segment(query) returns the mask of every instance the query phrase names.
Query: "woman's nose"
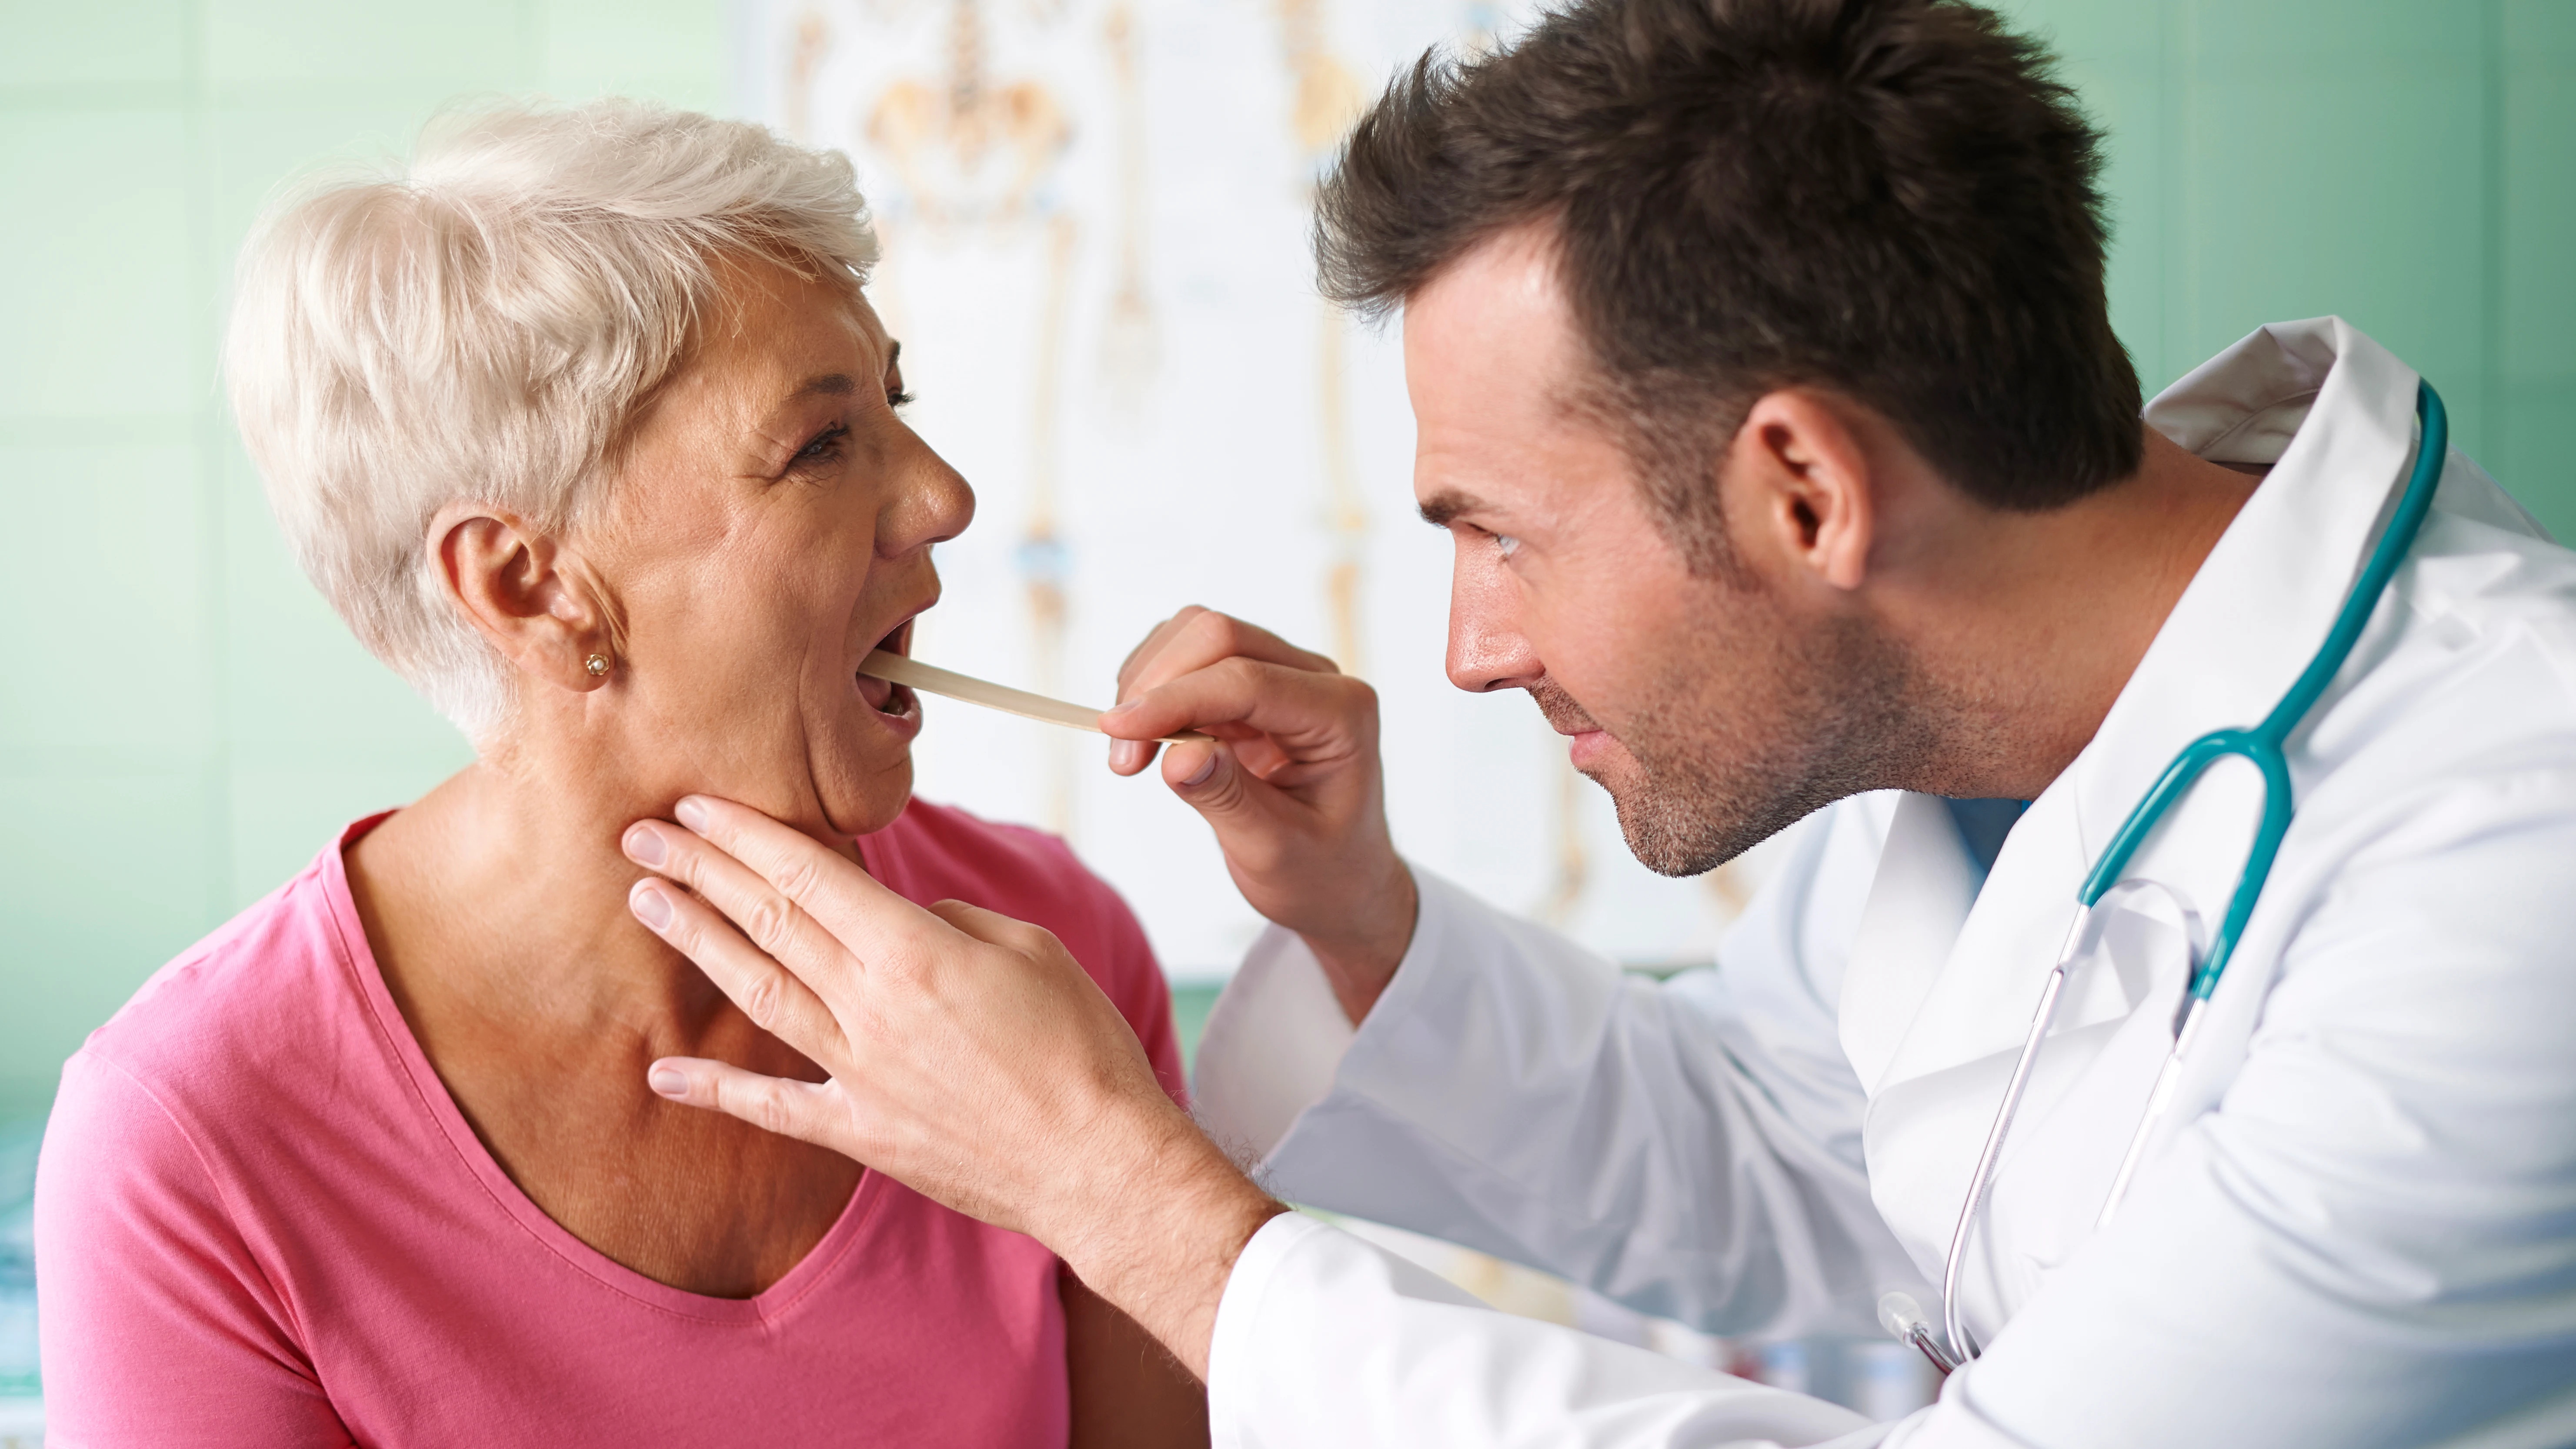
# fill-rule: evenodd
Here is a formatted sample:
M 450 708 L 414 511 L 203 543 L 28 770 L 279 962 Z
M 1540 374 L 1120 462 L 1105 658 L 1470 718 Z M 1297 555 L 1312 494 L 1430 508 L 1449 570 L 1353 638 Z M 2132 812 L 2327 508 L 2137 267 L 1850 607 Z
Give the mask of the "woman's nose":
M 881 534 L 889 553 L 897 554 L 957 537 L 970 524 L 975 510 L 975 495 L 966 480 L 925 444 L 909 473 Z

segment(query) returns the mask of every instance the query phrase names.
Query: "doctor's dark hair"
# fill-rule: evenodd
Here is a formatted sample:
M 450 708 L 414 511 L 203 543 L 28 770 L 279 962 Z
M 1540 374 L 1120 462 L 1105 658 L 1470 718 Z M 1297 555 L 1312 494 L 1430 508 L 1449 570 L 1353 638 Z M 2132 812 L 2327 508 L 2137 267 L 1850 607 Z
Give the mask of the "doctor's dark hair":
M 1699 572 L 1723 572 L 1729 559 L 1710 476 L 1753 400 L 1779 386 L 1837 389 L 1886 415 L 1954 486 L 1992 508 L 2036 512 L 2069 502 L 2132 473 L 2141 461 L 2140 385 L 2106 314 L 2100 140 L 2043 50 L 1982 8 L 1939 0 L 1575 0 L 1504 49 L 1470 61 L 1428 52 L 1359 121 L 1319 198 L 1316 243 L 1322 290 L 1363 314 L 1383 317 L 1479 241 L 1527 222 L 1550 223 L 1567 298 L 1599 372 L 1577 401 L 1619 427 L 1649 496 Z

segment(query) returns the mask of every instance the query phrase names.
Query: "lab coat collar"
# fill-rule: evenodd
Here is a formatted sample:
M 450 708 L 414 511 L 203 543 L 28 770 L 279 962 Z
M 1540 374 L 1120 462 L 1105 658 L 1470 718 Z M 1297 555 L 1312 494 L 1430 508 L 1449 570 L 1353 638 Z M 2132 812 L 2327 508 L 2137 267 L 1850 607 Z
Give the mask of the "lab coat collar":
M 1873 1018 L 1902 1003 L 1909 1019 L 1843 1030 L 1857 1070 L 1874 1095 L 1903 1082 L 2019 1046 L 2030 1008 L 2071 919 L 2081 877 L 2167 763 L 2192 739 L 2214 728 L 2255 723 L 2277 702 L 2318 647 L 2393 502 L 2413 447 L 2415 372 L 2339 317 L 2266 325 L 2183 378 L 2146 408 L 2147 423 L 2205 458 L 2272 466 L 2195 575 L 2086 748 L 2016 826 L 1980 892 L 1926 888 L 1966 869 L 1928 808 L 1914 831 L 1894 830 L 1869 904 L 1846 983 L 1845 1012 Z M 2171 828 L 2250 833 L 2251 817 L 2231 799 L 2239 783 L 2216 776 L 2198 792 L 2227 806 L 2177 810 Z M 2213 839 L 2202 852 L 2221 895 L 2242 856 L 2229 841 Z
M 2210 460 L 2272 466 L 2196 574 L 2066 779 L 2087 861 L 2104 847 L 2169 760 L 2192 739 L 2212 729 L 2256 724 L 2280 700 L 2316 651 L 2355 582 L 2397 498 L 2414 447 L 2416 372 L 2338 317 L 2266 325 L 2175 383 L 2146 408 L 2146 421 L 2176 442 Z

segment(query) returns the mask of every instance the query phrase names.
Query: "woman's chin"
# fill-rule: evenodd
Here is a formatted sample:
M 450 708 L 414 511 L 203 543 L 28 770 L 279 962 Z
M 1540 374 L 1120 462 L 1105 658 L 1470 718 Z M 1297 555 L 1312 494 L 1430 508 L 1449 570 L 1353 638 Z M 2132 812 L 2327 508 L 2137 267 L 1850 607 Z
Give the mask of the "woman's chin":
M 891 825 L 902 813 L 911 799 L 913 772 L 908 750 L 889 765 L 818 771 L 814 785 L 828 827 L 837 835 L 854 837 L 872 834 Z
M 921 729 L 922 711 L 909 690 L 898 689 L 885 708 L 858 699 L 858 707 L 817 725 L 807 738 L 805 793 L 819 807 L 826 827 L 836 835 L 852 838 L 882 830 L 900 816 L 911 798 L 914 771 L 911 748 Z

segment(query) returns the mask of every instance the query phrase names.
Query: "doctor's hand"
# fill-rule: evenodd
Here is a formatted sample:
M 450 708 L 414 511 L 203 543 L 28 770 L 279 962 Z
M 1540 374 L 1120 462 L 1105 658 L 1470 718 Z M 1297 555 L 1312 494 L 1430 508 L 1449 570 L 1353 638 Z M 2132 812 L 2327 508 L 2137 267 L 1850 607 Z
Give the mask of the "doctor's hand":
M 1156 737 L 1191 728 L 1215 736 L 1216 744 L 1177 743 L 1164 756 L 1165 783 L 1210 821 L 1234 882 L 1257 912 L 1305 939 L 1354 1024 L 1364 1017 L 1393 975 L 1411 941 L 1418 907 L 1416 883 L 1392 847 L 1384 810 L 1376 694 L 1365 682 L 1341 673 L 1331 661 L 1221 613 L 1192 606 L 1156 627 L 1121 667 L 1117 707 L 1100 717 L 1112 737 L 1110 768 L 1132 776 L 1153 761 Z
M 960 902 L 917 907 L 816 841 L 745 806 L 691 796 L 674 810 L 686 829 L 651 819 L 631 826 L 621 842 L 630 859 L 652 871 L 629 894 L 634 915 L 697 965 L 751 1020 L 826 1070 L 823 1084 L 768 1077 L 717 1061 L 664 1057 L 647 1077 L 657 1094 L 838 1151 L 958 1211 L 1044 1242 L 1093 1290 L 1128 1313 L 1203 1378 L 1217 1305 L 1241 1245 L 1282 1207 L 1248 1181 L 1163 1092 L 1132 1029 L 1051 932 Z

